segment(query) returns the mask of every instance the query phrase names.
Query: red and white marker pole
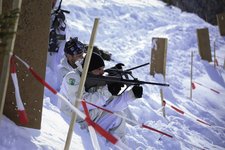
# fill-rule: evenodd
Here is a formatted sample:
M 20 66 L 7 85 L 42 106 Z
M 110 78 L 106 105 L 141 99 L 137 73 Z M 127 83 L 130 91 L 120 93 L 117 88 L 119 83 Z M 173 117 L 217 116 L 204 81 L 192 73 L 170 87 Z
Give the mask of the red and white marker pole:
M 21 98 L 19 89 L 17 76 L 16 71 L 16 67 L 15 63 L 14 59 L 15 60 L 14 56 L 11 56 L 10 63 L 10 71 L 14 86 L 15 90 L 15 94 L 17 107 L 17 111 L 19 116 L 19 120 L 22 125 L 24 125 L 28 124 L 28 120 L 26 112 Z

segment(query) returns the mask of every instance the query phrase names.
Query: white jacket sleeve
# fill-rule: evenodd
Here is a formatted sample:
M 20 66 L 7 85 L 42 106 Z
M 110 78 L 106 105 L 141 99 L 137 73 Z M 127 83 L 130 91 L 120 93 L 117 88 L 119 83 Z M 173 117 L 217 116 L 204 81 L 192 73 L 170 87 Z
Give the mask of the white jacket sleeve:
M 98 87 L 96 91 L 92 92 L 84 92 L 83 97 L 85 100 L 98 106 L 102 106 L 105 105 L 107 100 L 112 96 L 111 94 L 108 90 L 108 86 L 106 85 L 104 86 Z M 97 108 L 90 105 L 88 105 L 88 109 L 90 109 Z
M 74 104 L 77 96 L 78 96 L 78 92 L 80 80 L 80 75 L 78 70 L 76 70 L 69 72 L 64 78 L 62 84 L 60 92 L 62 94 L 73 104 Z M 100 106 L 103 106 L 106 102 L 112 95 L 111 94 L 108 90 L 107 84 L 106 86 L 98 87 L 98 89 L 96 91 L 92 92 L 88 92 L 84 91 L 83 93 L 83 97 L 82 98 L 89 102 L 93 103 Z M 87 104 L 88 109 L 91 109 L 96 108 L 92 106 Z M 83 109 L 82 106 L 79 108 Z
M 73 104 L 75 104 L 75 102 L 77 95 L 78 90 L 80 81 L 80 77 L 79 73 L 75 72 L 77 71 L 75 70 L 73 71 L 72 71 L 67 74 L 66 75 L 63 79 L 62 86 L 61 85 L 61 90 L 68 100 Z
M 57 66 L 57 72 L 58 70 L 57 77 L 57 82 L 60 86 L 61 85 L 64 77 L 64 76 L 70 71 L 65 68 L 60 64 Z
M 78 90 L 80 79 L 79 73 L 75 73 L 77 72 L 74 70 L 66 74 L 66 75 L 63 79 L 61 86 L 60 91 L 59 93 L 61 94 L 70 101 L 70 103 L 74 104 L 77 96 L 76 96 L 77 94 L 76 93 Z M 59 97 L 58 103 L 59 104 L 57 104 L 60 109 L 66 113 L 69 114 L 71 113 L 71 110 L 67 104 L 62 101 L 61 100 Z

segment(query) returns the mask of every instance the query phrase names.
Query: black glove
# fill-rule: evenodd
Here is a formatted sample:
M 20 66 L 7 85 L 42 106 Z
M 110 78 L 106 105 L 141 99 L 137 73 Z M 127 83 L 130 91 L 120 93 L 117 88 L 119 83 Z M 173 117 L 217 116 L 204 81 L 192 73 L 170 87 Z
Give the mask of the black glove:
M 118 95 L 118 93 L 119 93 L 121 89 L 124 85 L 120 83 L 110 83 L 109 85 L 108 83 L 108 88 L 109 92 L 113 95 Z
M 112 95 L 118 95 L 118 94 L 123 86 L 125 85 L 121 83 L 109 83 L 108 85 L 108 89 Z M 124 64 L 120 63 L 116 64 L 114 67 L 104 70 L 109 73 L 108 74 L 108 75 L 114 77 L 122 77 L 114 70 L 122 70 L 122 66 L 124 66 Z
M 141 98 L 143 94 L 143 88 L 144 87 L 135 85 L 132 89 L 133 92 L 135 97 L 137 98 Z

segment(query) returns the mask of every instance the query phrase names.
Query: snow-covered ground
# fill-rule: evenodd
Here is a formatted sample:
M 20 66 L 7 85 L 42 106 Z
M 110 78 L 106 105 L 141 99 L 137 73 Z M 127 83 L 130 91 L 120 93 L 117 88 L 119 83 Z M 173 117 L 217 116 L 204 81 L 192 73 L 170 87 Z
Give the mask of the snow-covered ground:
M 64 0 L 62 4 L 62 8 L 71 11 L 66 15 L 67 21 L 67 38 L 77 36 L 83 42 L 88 44 L 93 24 L 95 18 L 100 18 L 95 45 L 102 49 L 109 51 L 112 55 L 113 62 L 106 62 L 106 68 L 110 67 L 119 62 L 124 63 L 127 69 L 133 67 L 149 62 L 150 58 L 153 37 L 159 37 L 168 38 L 168 42 L 166 72 L 166 81 L 171 86 L 163 88 L 165 100 L 168 102 L 166 106 L 166 120 L 158 110 L 161 108 L 160 89 L 158 86 L 144 85 L 144 93 L 143 98 L 134 101 L 129 107 L 131 117 L 140 123 L 144 123 L 149 126 L 165 132 L 176 138 L 170 138 L 140 127 L 140 126 L 126 123 L 126 135 L 125 139 L 131 149 L 143 150 L 148 149 L 153 149 L 157 150 L 162 149 L 186 150 L 198 148 L 220 150 L 225 149 L 225 117 L 224 113 L 225 109 L 225 71 L 222 67 L 224 62 L 225 52 L 225 38 L 220 36 L 217 26 L 212 26 L 194 14 L 183 12 L 177 8 L 167 6 L 162 2 L 158 0 L 84 0 L 80 1 L 76 0 Z M 55 104 L 56 99 L 49 96 L 47 91 L 44 98 L 42 125 L 41 130 L 37 130 L 19 127 L 4 116 L 0 126 L 0 150 L 35 149 L 63 149 L 65 143 L 70 122 L 70 118 L 61 113 Z M 215 69 L 212 62 L 211 63 L 201 60 L 198 51 L 196 29 L 206 27 L 209 29 L 211 44 L 211 49 L 213 49 L 214 41 L 216 41 L 217 59 L 220 65 Z M 89 150 L 93 149 L 90 138 L 89 133 L 75 125 L 70 149 Z M 150 66 L 146 66 L 133 71 L 133 75 L 139 79 L 145 81 L 162 82 L 160 75 L 153 78 L 150 74 Z M 190 86 L 191 54 L 192 50 L 194 54 L 193 61 L 193 78 L 196 88 L 193 92 L 193 99 L 188 98 L 190 94 Z M 105 141 L 103 137 L 98 137 L 102 149 L 116 149 L 110 143 Z M 170 104 L 184 111 L 184 116 L 171 108 Z M 47 67 L 48 71 L 46 77 L 51 76 L 51 70 Z M 209 126 L 196 120 L 198 119 L 212 125 Z M 219 90 L 219 94 L 212 90 Z M 196 84 L 200 82 L 203 86 Z

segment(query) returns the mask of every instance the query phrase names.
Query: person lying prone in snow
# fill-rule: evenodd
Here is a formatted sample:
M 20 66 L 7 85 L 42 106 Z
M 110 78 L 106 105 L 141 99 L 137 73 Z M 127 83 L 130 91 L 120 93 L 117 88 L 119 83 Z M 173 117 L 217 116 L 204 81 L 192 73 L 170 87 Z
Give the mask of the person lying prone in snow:
M 109 110 L 113 112 L 122 113 L 123 110 L 127 108 L 130 103 L 136 99 L 142 97 L 143 90 L 142 86 L 134 86 L 129 90 L 127 90 L 118 96 L 118 92 L 121 90 L 121 86 L 114 84 L 109 85 L 105 84 L 92 87 L 88 87 L 88 79 L 85 84 L 86 85 L 85 90 L 83 94 L 83 99 L 86 101 Z M 122 119 L 112 114 L 106 112 L 93 106 L 87 104 L 87 105 L 91 119 L 94 121 L 107 131 L 113 134 L 118 137 L 122 138 L 125 133 L 125 121 Z M 60 93 L 64 96 L 74 105 L 76 99 L 80 80 L 81 78 L 82 68 L 78 68 L 66 74 L 63 80 L 61 88 Z M 104 69 L 105 65 L 103 60 L 101 56 L 96 53 L 92 53 L 88 71 L 88 74 L 90 74 L 102 76 L 104 73 Z M 71 109 L 65 104 L 59 100 L 59 106 L 61 110 L 67 114 L 71 114 Z M 85 121 L 78 117 L 77 121 L 81 126 L 82 128 L 86 128 L 87 126 Z M 80 108 L 82 111 L 83 109 L 81 106 Z

